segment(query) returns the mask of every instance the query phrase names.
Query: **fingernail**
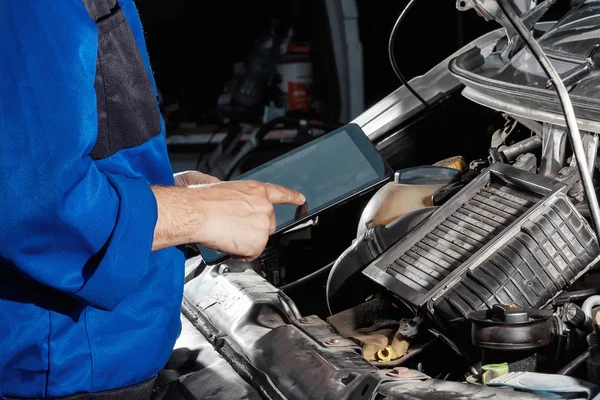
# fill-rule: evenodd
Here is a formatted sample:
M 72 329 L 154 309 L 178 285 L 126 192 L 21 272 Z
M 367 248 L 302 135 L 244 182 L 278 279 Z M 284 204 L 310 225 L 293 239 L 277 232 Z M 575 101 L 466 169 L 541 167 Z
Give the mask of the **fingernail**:
M 301 193 L 300 194 L 300 199 L 304 204 L 306 201 L 306 200 L 305 196 Z

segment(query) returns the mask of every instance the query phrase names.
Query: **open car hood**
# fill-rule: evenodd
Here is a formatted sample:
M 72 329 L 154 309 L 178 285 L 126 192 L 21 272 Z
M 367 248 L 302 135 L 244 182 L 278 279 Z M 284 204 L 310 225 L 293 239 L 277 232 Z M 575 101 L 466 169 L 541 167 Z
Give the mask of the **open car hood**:
M 565 125 L 561 107 L 555 92 L 549 84 L 546 76 L 528 48 L 523 48 L 507 61 L 501 58 L 501 41 L 491 52 L 479 46 L 466 51 L 451 60 L 449 65 L 451 73 L 465 85 L 464 96 L 476 102 L 491 108 L 507 112 L 511 114 L 555 124 Z M 542 36 L 538 39 L 540 44 L 569 89 L 581 130 L 600 132 L 600 74 L 596 62 L 600 53 L 596 56 L 596 51 L 600 45 L 600 1 L 589 1 L 577 8 L 572 9 L 566 17 L 553 27 L 554 23 L 541 23 L 537 25 L 537 32 Z M 570 79 L 577 84 L 569 84 Z

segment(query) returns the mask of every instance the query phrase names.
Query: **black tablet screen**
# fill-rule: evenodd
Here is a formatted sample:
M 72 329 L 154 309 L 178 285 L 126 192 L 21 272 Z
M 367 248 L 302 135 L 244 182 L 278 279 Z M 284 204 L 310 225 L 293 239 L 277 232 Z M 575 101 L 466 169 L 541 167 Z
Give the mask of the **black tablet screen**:
M 253 180 L 285 186 L 300 191 L 307 199 L 307 206 L 300 208 L 288 205 L 274 205 L 278 232 L 303 219 L 352 196 L 367 188 L 384 180 L 390 175 L 384 161 L 363 132 L 355 125 L 347 125 L 246 173 L 236 178 L 236 180 Z M 206 262 L 210 263 L 223 257 L 222 253 L 203 248 L 199 249 Z

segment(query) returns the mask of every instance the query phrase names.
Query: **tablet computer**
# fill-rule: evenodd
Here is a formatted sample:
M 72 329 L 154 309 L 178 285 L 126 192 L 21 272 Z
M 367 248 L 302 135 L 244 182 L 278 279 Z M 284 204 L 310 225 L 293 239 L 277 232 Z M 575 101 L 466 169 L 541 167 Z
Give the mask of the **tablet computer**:
M 292 228 L 321 212 L 353 198 L 390 178 L 391 169 L 359 126 L 355 124 L 348 124 L 241 175 L 234 179 L 239 180 L 252 180 L 279 185 L 300 191 L 307 200 L 305 205 L 300 207 L 289 205 L 275 205 L 274 209 L 277 222 L 276 233 Z M 201 255 L 206 263 L 210 265 L 224 261 L 229 255 L 217 251 L 198 246 Z

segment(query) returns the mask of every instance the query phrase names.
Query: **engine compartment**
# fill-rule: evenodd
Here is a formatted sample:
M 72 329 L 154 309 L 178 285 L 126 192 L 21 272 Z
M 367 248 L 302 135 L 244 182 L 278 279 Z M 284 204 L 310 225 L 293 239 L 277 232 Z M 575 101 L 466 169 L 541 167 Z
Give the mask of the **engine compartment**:
M 528 51 L 506 28 L 506 36 L 494 33 L 453 55 L 449 63 L 456 85 L 444 84 L 445 96 L 438 96 L 432 112 L 403 112 L 412 116 L 395 125 L 386 120 L 393 106 L 388 98 L 357 120 L 379 127 L 366 132 L 398 172 L 395 181 L 339 210 L 335 216 L 323 215 L 309 227 L 279 237 L 255 264 L 228 261 L 212 268 L 198 264 L 185 288 L 183 315 L 233 368 L 264 398 L 307 399 L 342 399 L 593 398 L 600 390 L 600 276 L 597 264 L 600 257 L 600 246 L 593 228 L 577 166 L 556 101 Z M 559 23 L 542 23 L 534 30 L 574 94 L 575 112 L 582 122 L 582 137 L 591 174 L 598 176 L 598 126 L 595 53 L 600 44 L 596 20 L 600 18 L 600 1 L 579 2 Z M 310 263 L 315 273 L 303 278 L 293 277 L 293 261 L 282 271 L 280 259 L 269 266 L 281 245 L 300 248 L 305 254 L 299 263 Z M 395 201 L 418 198 L 413 208 L 390 212 L 390 198 L 382 199 L 384 191 L 394 191 Z M 534 25 L 548 5 L 533 3 L 521 9 L 523 19 Z M 475 110 L 473 127 L 482 120 L 487 132 L 464 132 L 461 120 L 466 110 Z M 490 0 L 460 1 L 459 9 L 473 7 L 487 16 Z M 434 123 L 443 124 L 445 131 L 424 137 L 417 133 Z M 364 227 L 358 225 L 363 209 L 371 213 Z M 301 284 L 311 281 L 319 289 L 304 291 Z M 450 173 L 453 178 L 440 184 L 440 173 Z M 462 95 L 475 102 L 464 108 Z M 440 78 L 438 66 L 429 73 Z M 444 116 L 435 122 L 432 113 Z M 437 141 L 437 148 L 423 143 Z M 418 157 L 425 147 L 427 156 Z

